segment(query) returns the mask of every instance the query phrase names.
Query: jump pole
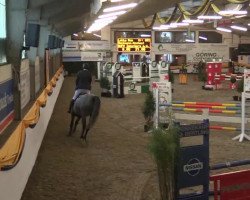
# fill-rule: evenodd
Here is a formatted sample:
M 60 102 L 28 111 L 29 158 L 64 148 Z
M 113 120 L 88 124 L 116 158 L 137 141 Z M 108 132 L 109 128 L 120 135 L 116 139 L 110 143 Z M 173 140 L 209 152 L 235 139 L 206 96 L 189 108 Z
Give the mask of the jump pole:
M 245 125 L 247 121 L 246 120 L 245 111 L 246 113 L 245 106 L 246 102 L 246 98 L 250 98 L 250 70 L 248 69 L 244 69 L 244 82 L 243 86 L 244 89 L 242 93 L 241 104 L 241 134 L 240 134 L 232 139 L 235 140 L 239 140 L 239 142 L 241 142 L 245 139 L 250 140 L 250 136 L 248 136 L 245 132 Z

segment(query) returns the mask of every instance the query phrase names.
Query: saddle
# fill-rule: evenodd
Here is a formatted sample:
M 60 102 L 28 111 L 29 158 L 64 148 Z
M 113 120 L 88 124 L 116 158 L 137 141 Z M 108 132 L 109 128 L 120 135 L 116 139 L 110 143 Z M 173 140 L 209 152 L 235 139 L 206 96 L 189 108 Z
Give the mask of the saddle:
M 87 94 L 86 92 L 83 92 L 79 93 L 80 94 L 76 97 L 75 101 L 81 96 Z

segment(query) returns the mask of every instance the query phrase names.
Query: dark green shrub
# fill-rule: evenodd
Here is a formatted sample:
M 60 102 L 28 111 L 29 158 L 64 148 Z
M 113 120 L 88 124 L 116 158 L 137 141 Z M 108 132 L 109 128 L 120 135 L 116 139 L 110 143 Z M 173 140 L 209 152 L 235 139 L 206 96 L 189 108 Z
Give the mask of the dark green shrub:
M 111 88 L 110 82 L 109 81 L 107 77 L 101 77 L 100 82 L 100 87 L 104 89 L 110 90 Z
M 162 200 L 174 200 L 175 198 L 176 191 L 175 191 L 177 179 L 178 164 L 179 160 L 180 146 L 180 140 L 177 127 L 171 126 L 167 129 L 154 129 L 150 141 L 149 145 L 149 149 L 153 156 L 156 162 L 158 171 L 159 183 L 160 192 Z

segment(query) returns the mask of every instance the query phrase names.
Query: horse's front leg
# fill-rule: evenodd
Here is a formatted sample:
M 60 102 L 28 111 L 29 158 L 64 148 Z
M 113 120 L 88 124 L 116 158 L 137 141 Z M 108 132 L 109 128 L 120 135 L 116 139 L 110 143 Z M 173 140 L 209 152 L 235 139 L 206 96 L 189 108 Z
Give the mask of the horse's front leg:
M 74 134 L 76 130 L 76 128 L 80 119 L 80 117 L 77 117 L 77 118 L 74 125 L 73 132 Z
M 75 115 L 73 114 L 71 114 L 71 116 L 70 129 L 68 135 L 69 137 L 72 133 L 72 130 L 75 118 Z
M 86 126 L 86 117 L 82 116 L 82 133 L 80 138 L 83 139 L 84 138 L 84 134 Z

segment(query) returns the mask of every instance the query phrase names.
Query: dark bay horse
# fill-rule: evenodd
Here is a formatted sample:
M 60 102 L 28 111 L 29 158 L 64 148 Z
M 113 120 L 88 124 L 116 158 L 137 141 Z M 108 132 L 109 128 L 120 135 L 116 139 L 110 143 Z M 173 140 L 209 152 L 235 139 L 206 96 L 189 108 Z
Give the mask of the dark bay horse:
M 80 137 L 80 138 L 85 140 L 86 143 L 86 140 L 87 134 L 90 129 L 94 124 L 99 114 L 100 106 L 101 102 L 99 97 L 91 94 L 82 94 L 76 99 L 73 107 L 71 111 L 71 121 L 70 125 L 69 136 L 74 132 L 75 132 L 77 125 L 80 119 L 82 120 L 82 133 Z M 86 125 L 87 118 L 89 115 L 89 118 L 87 126 Z

